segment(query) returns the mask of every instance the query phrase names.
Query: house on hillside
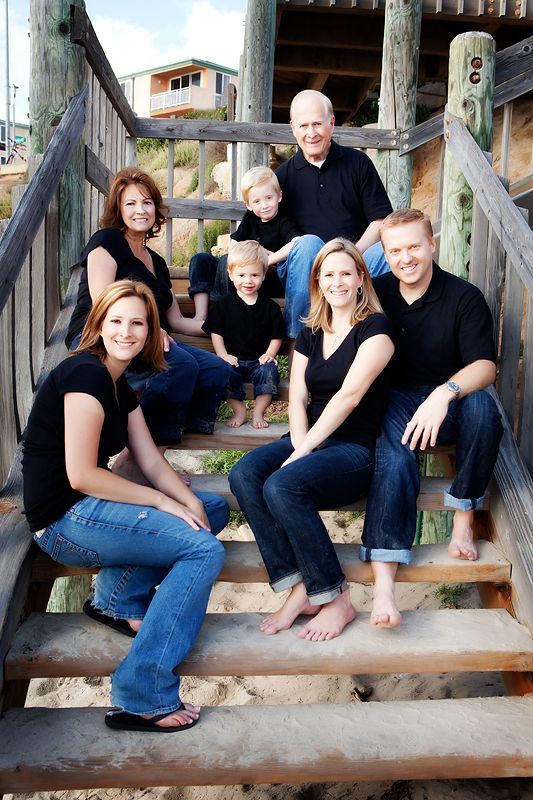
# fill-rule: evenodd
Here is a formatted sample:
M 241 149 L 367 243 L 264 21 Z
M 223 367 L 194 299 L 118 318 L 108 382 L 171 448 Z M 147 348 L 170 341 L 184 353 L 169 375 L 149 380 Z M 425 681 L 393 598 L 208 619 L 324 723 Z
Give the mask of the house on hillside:
M 206 61 L 190 59 L 118 78 L 125 95 L 133 110 L 141 117 L 174 118 L 180 116 L 193 109 L 207 110 L 227 105 L 229 82 L 238 86 L 238 73 L 233 69 Z

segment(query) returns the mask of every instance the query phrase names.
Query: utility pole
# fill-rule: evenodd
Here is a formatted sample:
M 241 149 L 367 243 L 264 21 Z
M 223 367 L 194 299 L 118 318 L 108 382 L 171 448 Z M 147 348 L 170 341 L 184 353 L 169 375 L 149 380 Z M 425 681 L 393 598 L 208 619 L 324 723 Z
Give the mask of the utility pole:
M 9 141 L 10 119 L 10 89 L 9 66 L 9 19 L 8 0 L 5 0 L 5 62 L 6 98 L 5 129 L 5 161 L 7 162 L 9 155 Z

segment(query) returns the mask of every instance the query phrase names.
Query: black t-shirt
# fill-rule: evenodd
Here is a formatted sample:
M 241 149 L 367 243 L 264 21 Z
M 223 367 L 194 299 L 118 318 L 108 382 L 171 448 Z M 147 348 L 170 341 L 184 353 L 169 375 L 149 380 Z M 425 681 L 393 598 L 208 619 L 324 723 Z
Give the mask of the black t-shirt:
M 233 240 L 238 242 L 251 240 L 256 241 L 269 251 L 276 252 L 296 237 L 300 236 L 300 230 L 288 217 L 278 211 L 276 217 L 271 220 L 264 222 L 251 211 L 246 211 L 238 228 L 231 236 Z M 259 293 L 268 297 L 284 297 L 284 289 L 275 269 L 268 272 Z
M 285 328 L 280 308 L 274 301 L 259 294 L 256 302 L 252 306 L 245 303 L 236 292 L 232 292 L 211 305 L 208 316 L 202 327 L 203 331 L 209 334 L 213 333 L 222 335 L 227 352 L 241 360 L 254 360 L 266 352 L 271 339 L 283 339 L 285 335 Z
M 98 231 L 92 236 L 80 256 L 80 262 L 83 268 L 76 303 L 65 340 L 68 348 L 72 341 L 82 330 L 92 306 L 92 301 L 89 290 L 87 272 L 87 258 L 90 252 L 99 247 L 103 247 L 117 263 L 115 280 L 130 279 L 144 282 L 153 291 L 159 313 L 161 327 L 170 333 L 170 327 L 167 321 L 166 313 L 173 303 L 173 294 L 169 271 L 165 261 L 160 255 L 151 249 L 147 248 L 152 258 L 155 274 L 150 271 L 143 262 L 134 255 L 122 232 L 115 228 L 106 228 Z
M 391 363 L 391 385 L 403 388 L 440 385 L 463 367 L 480 359 L 495 361 L 492 316 L 482 293 L 472 284 L 441 269 L 437 264 L 433 263 L 433 274 L 428 288 L 423 296 L 410 305 L 404 299 L 399 290 L 399 280 L 390 272 L 374 279 L 374 286 L 384 311 L 394 325 L 397 347 Z
M 84 495 L 71 487 L 66 472 L 64 434 L 64 394 L 72 392 L 88 394 L 96 398 L 103 407 L 105 415 L 98 450 L 98 466 L 106 469 L 109 458 L 124 448 L 128 441 L 127 430 L 128 414 L 137 407 L 138 403 L 134 393 L 122 375 L 116 383 L 117 397 L 110 373 L 97 357 L 87 353 L 80 353 L 64 359 L 46 378 L 35 399 L 23 438 L 23 451 L 22 464 L 25 513 L 32 533 L 47 526 L 59 518 Z M 78 424 L 83 425 L 84 421 L 80 419 Z
M 381 180 L 370 158 L 364 153 L 332 142 L 326 160 L 320 168 L 307 161 L 301 150 L 275 170 L 283 193 L 281 208 L 305 234 L 316 234 L 326 243 L 339 235 L 356 242 L 372 221 L 385 217 L 393 210 Z
M 392 337 L 392 326 L 384 314 L 375 313 L 353 326 L 351 330 L 341 344 L 326 360 L 323 355 L 323 331 L 312 332 L 310 328 L 304 328 L 297 336 L 295 349 L 309 359 L 306 367 L 305 376 L 306 384 L 310 394 L 310 402 L 307 408 L 309 428 L 318 420 L 328 402 L 340 388 L 352 364 L 360 346 L 366 340 L 381 333 Z M 374 448 L 387 398 L 387 382 L 383 372 L 376 379 L 363 397 L 360 403 L 330 437 L 337 440 L 358 443 L 370 449 Z
M 251 240 L 256 241 L 269 251 L 275 252 L 280 249 L 294 238 L 301 235 L 297 226 L 286 216 L 280 212 L 272 219 L 264 222 L 251 211 L 246 211 L 238 228 L 231 236 L 233 240 L 238 242 Z

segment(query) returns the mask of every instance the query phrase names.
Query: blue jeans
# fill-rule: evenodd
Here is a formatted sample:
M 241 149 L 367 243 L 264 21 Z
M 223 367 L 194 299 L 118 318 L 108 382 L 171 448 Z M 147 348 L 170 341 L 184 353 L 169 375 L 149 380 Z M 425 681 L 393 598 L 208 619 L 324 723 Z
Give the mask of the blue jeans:
M 314 259 L 324 243 L 318 236 L 308 234 L 299 238 L 293 246 L 286 260 L 276 264 L 277 274 L 284 288 L 285 296 L 284 317 L 288 338 L 295 338 L 303 326 L 300 320 L 309 311 L 309 278 Z M 191 296 L 199 292 L 208 292 L 215 300 L 230 291 L 230 283 L 227 272 L 227 255 L 218 259 L 206 253 L 200 253 L 193 257 L 189 265 L 190 285 L 189 292 Z
M 132 505 L 85 497 L 77 503 L 61 518 L 47 527 L 42 535 L 34 534 L 36 543 L 55 560 L 71 566 L 98 567 L 93 604 L 105 614 L 116 618 L 143 620 L 143 625 L 132 643 L 129 653 L 112 675 L 112 696 L 114 704 L 133 714 L 167 714 L 180 707 L 178 666 L 194 644 L 204 617 L 210 591 L 224 561 L 224 548 L 214 535 L 205 530 L 196 531 L 181 519 L 151 507 Z M 227 502 L 217 495 L 199 494 L 215 535 L 227 524 L 229 514 Z
M 367 500 L 365 519 L 360 556 L 361 560 L 406 563 L 411 561 L 411 549 L 416 527 L 416 503 L 420 486 L 418 452 L 400 443 L 405 427 L 419 406 L 435 387 L 430 386 L 407 390 L 392 390 L 376 447 L 376 466 Z M 482 507 L 484 494 L 496 462 L 502 431 L 500 415 L 493 400 L 486 391 L 476 391 L 450 404 L 448 414 L 441 426 L 438 437 L 438 444 L 456 443 L 456 476 L 448 490 L 444 492 L 444 504 L 449 508 L 461 510 L 474 510 Z
M 276 591 L 283 591 L 303 581 L 311 604 L 316 605 L 332 601 L 347 588 L 346 581 L 327 530 L 319 514 L 319 510 L 341 507 L 354 501 L 366 493 L 373 471 L 373 453 L 363 446 L 328 439 L 312 453 L 280 469 L 293 450 L 290 438 L 286 437 L 249 453 L 236 463 L 229 475 L 230 486 L 253 532 L 269 575 L 271 587 Z
M 381 242 L 377 242 L 366 250 L 362 254 L 367 267 L 372 278 L 378 277 L 380 275 L 390 272 L 390 268 L 385 256 Z
M 277 396 L 279 381 L 279 373 L 276 364 L 272 362 L 260 365 L 258 360 L 249 361 L 243 360 L 239 360 L 239 366 L 231 368 L 228 391 L 229 397 L 238 400 L 243 401 L 246 396 L 244 389 L 243 382 L 252 382 L 254 389 L 254 397 L 261 395 L 268 395 Z

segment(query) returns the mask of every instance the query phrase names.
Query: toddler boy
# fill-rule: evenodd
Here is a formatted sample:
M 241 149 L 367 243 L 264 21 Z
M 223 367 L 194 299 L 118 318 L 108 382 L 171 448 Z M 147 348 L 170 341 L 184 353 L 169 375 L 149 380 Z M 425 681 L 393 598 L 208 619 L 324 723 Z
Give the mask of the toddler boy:
M 267 250 L 269 273 L 266 277 L 262 293 L 270 297 L 283 297 L 284 293 L 283 286 L 274 268 L 286 260 L 292 247 L 301 234 L 293 221 L 277 210 L 282 196 L 277 177 L 271 169 L 262 166 L 252 168 L 245 173 L 241 181 L 241 190 L 247 209 L 238 228 L 231 236 L 230 253 L 236 242 L 253 240 L 261 244 Z M 226 268 L 226 257 L 217 258 L 208 253 L 198 253 L 192 259 L 189 266 L 189 295 L 193 298 L 195 309 L 195 319 L 200 321 L 206 318 L 210 293 L 214 300 L 226 294 L 233 288 L 228 280 L 228 272 Z
M 233 368 L 230 374 L 228 390 L 228 402 L 234 414 L 226 424 L 230 427 L 240 427 L 247 419 L 243 381 L 253 382 L 255 400 L 252 421 L 253 428 L 264 428 L 269 426 L 264 419 L 264 412 L 277 392 L 279 381 L 276 356 L 281 346 L 285 331 L 281 310 L 273 300 L 259 293 L 268 269 L 268 253 L 257 241 L 242 241 L 234 244 L 228 256 L 228 273 L 236 289 L 213 303 L 202 329 L 211 336 L 215 353 L 229 363 Z

